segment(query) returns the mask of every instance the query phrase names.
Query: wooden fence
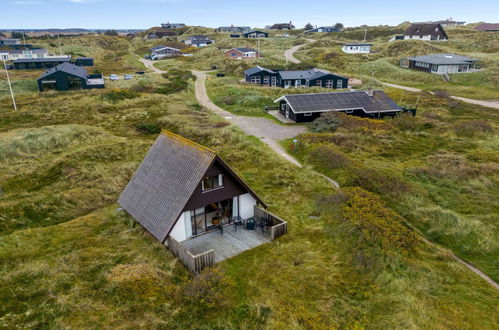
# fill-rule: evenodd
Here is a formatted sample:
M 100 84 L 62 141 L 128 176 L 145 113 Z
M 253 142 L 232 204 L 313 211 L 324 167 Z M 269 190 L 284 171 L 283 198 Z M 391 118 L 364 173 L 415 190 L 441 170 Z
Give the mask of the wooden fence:
M 287 222 L 273 214 L 256 206 L 255 205 L 254 214 L 256 219 L 265 218 L 269 224 L 271 240 L 275 239 L 286 234 L 288 229 L 287 226 Z
M 207 251 L 199 254 L 198 255 L 194 255 L 178 242 L 173 238 L 170 235 L 167 239 L 167 244 L 169 249 L 176 257 L 180 259 L 183 264 L 192 272 L 198 274 L 206 267 L 213 267 L 215 258 L 213 249 Z

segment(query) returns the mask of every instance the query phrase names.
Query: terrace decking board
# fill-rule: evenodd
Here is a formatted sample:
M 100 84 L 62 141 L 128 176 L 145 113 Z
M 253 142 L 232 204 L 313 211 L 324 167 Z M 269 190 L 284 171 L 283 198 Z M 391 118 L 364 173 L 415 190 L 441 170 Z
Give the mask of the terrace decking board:
M 180 243 L 194 255 L 202 253 L 212 249 L 215 250 L 215 263 L 217 263 L 241 253 L 271 241 L 271 239 L 267 231 L 264 235 L 261 231 L 251 230 L 246 230 L 240 227 L 235 232 L 233 226 L 224 227 L 223 236 L 219 229 L 214 231 Z

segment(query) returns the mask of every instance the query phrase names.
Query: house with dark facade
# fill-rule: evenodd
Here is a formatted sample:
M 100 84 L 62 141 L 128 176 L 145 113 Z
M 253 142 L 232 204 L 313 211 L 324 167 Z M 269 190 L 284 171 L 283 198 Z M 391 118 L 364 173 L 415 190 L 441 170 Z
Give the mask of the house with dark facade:
M 13 61 L 18 59 L 22 59 L 41 58 L 49 57 L 49 53 L 47 49 L 36 48 L 24 49 L 14 49 L 10 47 L 0 47 L 0 59 L 7 61 Z
M 220 27 L 214 30 L 217 32 L 224 32 L 228 33 L 241 34 L 247 32 L 251 30 L 251 27 L 247 26 L 229 26 L 225 27 Z
M 475 67 L 477 59 L 471 58 L 464 56 L 453 54 L 429 54 L 431 55 L 417 56 L 404 58 L 400 60 L 400 66 L 402 67 L 425 72 L 439 74 L 466 73 L 472 71 Z
M 0 46 L 8 46 L 17 45 L 21 45 L 21 41 L 20 39 L 6 38 L 0 38 Z
M 275 101 L 279 106 L 279 112 L 285 117 L 298 123 L 303 122 L 309 122 L 321 116 L 322 113 L 329 112 L 340 112 L 348 114 L 371 118 L 381 118 L 387 116 L 394 116 L 402 112 L 408 111 L 415 115 L 416 109 L 406 109 L 399 106 L 392 100 L 381 90 L 369 90 L 367 91 L 352 91 L 325 93 L 301 94 L 285 95 Z
M 193 35 L 193 36 L 186 37 L 188 38 L 183 42 L 187 45 L 195 47 L 205 47 L 209 45 L 214 43 L 215 41 L 209 38 L 209 36 L 205 35 Z
M 166 46 L 162 45 L 160 45 L 152 48 L 151 49 L 151 59 L 156 60 L 161 59 L 167 57 L 171 57 L 180 56 L 181 54 L 181 50 L 176 48 Z
M 172 23 L 166 22 L 168 23 L 162 23 L 161 26 L 162 28 L 167 29 L 177 29 L 181 28 L 186 27 L 186 24 L 182 23 Z
M 288 227 L 285 222 L 265 211 L 266 205 L 261 199 L 234 171 L 229 165 L 212 150 L 168 131 L 163 131 L 148 152 L 143 161 L 120 196 L 118 202 L 128 214 L 132 217 L 157 240 L 168 247 L 192 272 L 200 272 L 203 268 L 257 246 L 268 242 L 286 233 Z
M 296 87 L 319 87 L 335 89 L 348 88 L 348 78 L 332 73 L 328 71 L 314 68 L 307 70 L 272 70 L 258 66 L 245 71 L 245 82 L 267 86 L 287 88 Z
M 269 29 L 274 30 L 291 30 L 295 29 L 295 27 L 292 23 L 291 21 L 288 23 L 277 23 L 272 25 Z
M 40 92 L 50 90 L 65 91 L 70 90 L 93 89 L 99 89 L 104 88 L 104 80 L 102 74 L 90 75 L 88 74 L 85 68 L 66 62 L 48 70 L 37 79 L 38 87 Z
M 401 40 L 412 40 L 435 41 L 443 41 L 448 40 L 448 36 L 441 24 L 435 23 L 414 23 L 408 27 L 403 35 L 393 37 L 390 41 Z
M 244 38 L 268 38 L 269 34 L 269 33 L 257 30 L 254 30 L 250 31 L 243 33 Z
M 234 59 L 251 59 L 260 58 L 261 54 L 256 50 L 251 48 L 233 48 L 224 52 L 224 56 L 227 58 Z
M 318 27 L 304 31 L 304 34 L 317 33 L 323 33 L 338 32 L 341 30 L 333 26 L 321 26 L 323 27 Z
M 58 57 L 52 56 L 54 57 L 38 58 L 23 58 L 15 60 L 12 62 L 16 70 L 39 69 L 45 69 L 52 68 L 63 63 L 68 63 L 72 60 L 69 56 L 63 57 Z

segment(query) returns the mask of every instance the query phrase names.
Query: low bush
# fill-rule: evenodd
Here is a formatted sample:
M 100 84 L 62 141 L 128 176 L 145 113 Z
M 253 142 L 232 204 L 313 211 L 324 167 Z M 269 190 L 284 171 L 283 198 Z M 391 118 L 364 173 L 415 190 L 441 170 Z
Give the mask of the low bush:
M 316 164 L 323 168 L 334 169 L 347 167 L 350 163 L 349 158 L 345 154 L 341 152 L 336 150 L 333 146 L 325 144 L 321 144 L 314 147 L 309 153 L 309 160 L 312 164 Z
M 471 120 L 469 121 L 464 121 L 457 124 L 455 128 L 456 135 L 463 137 L 471 137 L 487 135 L 494 133 L 494 129 L 491 124 L 491 123 L 485 120 Z
M 139 97 L 140 95 L 139 93 L 131 90 L 125 89 L 115 89 L 108 92 L 103 95 L 104 99 L 113 103 L 128 99 L 133 99 Z
M 161 126 L 155 123 L 147 123 L 143 124 L 139 124 L 135 126 L 136 130 L 141 133 L 144 134 L 157 134 L 161 132 Z
M 337 128 L 343 124 L 342 118 L 339 118 L 337 114 L 331 112 L 322 114 L 319 118 L 315 119 L 309 126 L 311 131 L 317 133 L 330 132 L 334 132 Z

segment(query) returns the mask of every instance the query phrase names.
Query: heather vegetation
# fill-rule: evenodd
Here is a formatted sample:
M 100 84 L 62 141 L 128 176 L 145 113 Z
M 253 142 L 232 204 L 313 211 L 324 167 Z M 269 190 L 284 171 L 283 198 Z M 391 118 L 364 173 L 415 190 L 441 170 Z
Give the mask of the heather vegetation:
M 392 120 L 373 120 L 342 116 L 321 123 L 319 131 L 300 135 L 293 155 L 306 165 L 301 169 L 277 155 L 256 137 L 243 135 L 242 131 L 196 102 L 190 69 L 208 69 L 215 63 L 228 74 L 226 78 L 209 77 L 207 84 L 211 99 L 226 110 L 245 115 L 265 115 L 263 108 L 284 93 L 312 91 L 260 88 L 239 82 L 242 70 L 253 63 L 229 62 L 216 49 L 210 47 L 194 52 L 194 56 L 158 61 L 156 66 L 169 71 L 164 76 L 150 72 L 127 81 L 109 82 L 105 90 L 36 93 L 30 83 L 36 72 L 16 72 L 12 73 L 19 109 L 13 112 L 4 80 L 0 80 L 0 284 L 0 328 L 235 328 L 250 329 L 273 328 L 470 328 L 493 329 L 499 321 L 497 311 L 498 295 L 494 288 L 453 259 L 445 247 L 476 265 L 497 280 L 498 243 L 497 111 L 455 102 L 445 97 L 423 94 L 416 117 L 399 117 Z M 214 149 L 227 161 L 278 215 L 289 221 L 289 233 L 273 242 L 245 252 L 195 276 L 118 207 L 117 198 L 162 128 L 172 131 Z M 144 68 L 136 56 L 147 43 L 139 38 L 88 36 L 61 40 L 63 47 L 82 55 L 97 54 L 98 68 L 111 74 Z M 269 55 L 269 64 L 284 65 L 282 51 L 300 40 L 275 36 L 260 45 Z M 389 89 L 385 90 L 394 100 L 414 103 L 420 95 Z M 341 183 L 343 189 L 335 189 L 311 168 L 328 175 Z M 421 236 L 439 244 L 435 247 L 426 243 Z M 109 54 L 117 46 L 123 53 Z

